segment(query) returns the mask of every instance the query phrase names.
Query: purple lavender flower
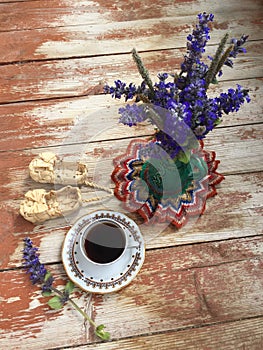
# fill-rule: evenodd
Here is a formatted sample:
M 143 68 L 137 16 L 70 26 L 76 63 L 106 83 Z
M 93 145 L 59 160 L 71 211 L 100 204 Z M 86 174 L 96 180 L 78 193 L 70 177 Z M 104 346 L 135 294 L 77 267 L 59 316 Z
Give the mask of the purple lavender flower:
M 159 72 L 158 77 L 160 81 L 164 81 L 168 78 L 169 74 L 167 73 L 160 73 Z
M 209 22 L 213 21 L 214 15 L 212 14 L 206 14 L 205 12 L 198 14 L 199 23 L 196 26 L 195 30 L 193 30 L 192 34 L 188 35 L 187 40 L 188 40 L 187 45 L 187 54 L 185 57 L 184 61 L 181 65 L 181 76 L 186 71 L 188 80 L 192 78 L 203 76 L 204 78 L 204 74 L 207 70 L 207 66 L 204 63 L 200 61 L 202 55 L 205 51 L 205 47 L 207 42 L 210 38 L 209 34 L 210 30 L 208 24 Z
M 147 113 L 145 112 L 144 105 L 139 105 L 135 104 L 129 105 L 131 104 L 127 104 L 125 107 L 119 108 L 119 112 L 121 115 L 119 122 L 123 123 L 124 125 L 133 126 L 137 125 L 137 123 L 141 122 L 147 119 Z
M 30 279 L 33 285 L 34 284 L 38 283 L 42 284 L 42 290 L 43 292 L 47 292 L 51 291 L 51 287 L 54 279 L 53 278 L 51 274 L 46 278 L 47 273 L 48 273 L 44 265 L 40 263 L 39 259 L 38 248 L 34 247 L 32 242 L 28 237 L 24 239 L 24 243 L 25 245 L 23 251 L 23 256 L 24 262 L 23 264 L 26 270 L 30 275 Z
M 126 83 L 125 83 L 120 80 L 116 80 L 115 82 L 115 86 L 111 86 L 107 85 L 104 86 L 104 92 L 111 95 L 114 98 L 120 99 L 123 95 L 125 98 L 125 102 L 129 99 L 133 99 L 135 95 L 141 94 L 145 94 L 146 87 L 145 82 L 144 83 L 143 81 L 141 85 L 136 87 L 134 83 L 130 83 L 127 87 Z
M 104 88 L 105 93 L 108 93 L 112 95 L 112 97 L 119 99 L 121 98 L 124 93 L 126 85 L 127 84 L 120 81 L 121 80 L 117 80 L 113 83 L 115 83 L 115 87 L 111 87 L 107 85 Z
M 174 108 L 177 104 L 176 102 L 179 90 L 175 82 L 166 82 L 166 78 L 167 79 L 169 75 L 166 73 L 158 74 L 159 82 L 154 85 L 155 90 L 154 97 L 151 101 L 152 102 L 157 106 L 168 109 L 169 110 Z
M 227 115 L 231 112 L 237 111 L 241 108 L 240 107 L 245 101 L 250 102 L 250 98 L 248 94 L 248 90 L 244 89 L 239 85 L 238 84 L 236 90 L 232 89 L 228 89 L 228 93 L 221 93 L 219 97 L 216 100 L 219 106 L 220 110 L 223 110 Z
M 174 139 L 166 133 L 160 130 L 155 134 L 156 140 L 157 142 L 164 151 L 173 159 L 175 158 L 182 149 L 180 145 L 177 143 L 175 139 Z
M 246 49 L 243 47 L 242 47 L 246 42 L 248 38 L 248 35 L 242 35 L 240 39 L 238 40 L 235 38 L 232 39 L 231 42 L 234 46 L 232 51 L 230 52 L 229 56 L 225 62 L 223 63 L 226 65 L 232 68 L 233 66 L 233 61 L 229 58 L 231 57 L 236 58 L 239 53 L 246 53 Z
M 189 126 L 185 123 L 185 119 L 189 118 L 188 117 L 189 111 L 188 106 L 189 105 L 185 104 L 178 103 L 176 107 L 172 110 L 166 113 L 165 121 L 164 124 L 163 131 L 167 134 L 175 141 L 180 145 L 181 145 L 185 144 L 187 139 L 189 136 Z
M 74 288 L 74 284 L 71 280 L 67 283 L 63 292 L 52 286 L 54 279 L 49 271 L 47 271 L 43 264 L 39 260 L 38 248 L 34 247 L 32 241 L 27 236 L 24 240 L 23 258 L 24 260 L 23 264 L 26 270 L 30 275 L 30 279 L 33 285 L 37 283 L 42 284 L 42 292 L 50 294 L 51 292 L 55 292 L 57 294 L 49 300 L 48 304 L 51 309 L 61 309 L 68 300 L 72 305 L 94 328 L 95 334 L 103 340 L 110 340 L 110 334 L 104 330 L 105 326 L 101 325 L 97 326 L 93 320 L 69 297 Z
M 223 64 L 233 67 L 231 58 L 235 58 L 238 54 L 246 51 L 242 46 L 249 36 L 242 35 L 240 39 L 232 39 L 233 46 L 224 51 L 224 46 L 228 37 L 227 33 L 222 39 L 216 53 L 215 59 L 209 67 L 201 61 L 207 42 L 210 38 L 209 22 L 213 21 L 214 15 L 203 12 L 198 15 L 198 23 L 192 33 L 187 38 L 187 53 L 181 66 L 181 74 L 158 73 L 158 83 L 151 84 L 151 90 L 144 80 L 138 87 L 131 83 L 127 85 L 119 80 L 115 81 L 115 87 L 105 86 L 105 92 L 110 93 L 116 98 L 125 97 L 125 100 L 135 98 L 135 102 L 143 101 L 146 105 L 129 105 L 119 110 L 121 115 L 120 122 L 131 126 L 148 119 L 159 129 L 156 135 L 157 142 L 173 159 L 181 149 L 180 144 L 191 146 L 193 143 L 187 132 L 188 127 L 197 139 L 202 139 L 220 122 L 223 112 L 227 114 L 238 110 L 243 103 L 250 101 L 247 90 L 238 85 L 237 89 L 231 89 L 215 98 L 208 98 L 207 93 L 207 88 L 214 80 L 217 73 L 221 74 L 221 68 Z M 143 64 L 138 56 L 140 71 L 148 71 L 142 68 Z

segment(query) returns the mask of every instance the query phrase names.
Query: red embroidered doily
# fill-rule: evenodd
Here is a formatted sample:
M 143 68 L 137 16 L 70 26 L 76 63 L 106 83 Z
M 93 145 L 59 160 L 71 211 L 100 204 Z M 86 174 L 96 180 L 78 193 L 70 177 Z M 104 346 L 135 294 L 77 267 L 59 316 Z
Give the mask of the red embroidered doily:
M 142 152 L 149 143 L 147 140 L 132 140 L 127 149 L 126 153 L 119 156 L 113 160 L 114 170 L 111 177 L 115 185 L 114 193 L 117 198 L 123 202 L 124 208 L 130 212 L 136 212 L 144 219 L 146 223 L 163 222 L 171 223 L 179 228 L 186 224 L 190 217 L 201 215 L 205 211 L 206 199 L 213 196 L 217 193 L 216 187 L 225 177 L 216 171 L 220 161 L 215 159 L 216 155 L 214 151 L 207 151 L 203 149 L 204 144 L 200 141 L 200 148 L 192 151 L 192 156 L 196 159 L 206 163 L 206 173 L 199 179 L 192 179 L 190 185 L 180 193 L 171 191 L 171 184 L 168 191 L 163 187 L 163 195 L 157 199 L 150 194 L 149 183 L 141 178 L 143 164 L 145 164 L 145 156 Z M 180 180 L 178 176 L 178 172 L 174 171 L 174 179 L 176 186 Z

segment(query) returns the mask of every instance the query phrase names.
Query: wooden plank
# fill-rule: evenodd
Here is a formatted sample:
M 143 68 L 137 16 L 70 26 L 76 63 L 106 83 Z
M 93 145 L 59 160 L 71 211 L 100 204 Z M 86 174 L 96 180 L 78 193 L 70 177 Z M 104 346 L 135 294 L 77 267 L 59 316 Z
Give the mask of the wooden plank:
M 178 272 L 174 270 L 173 260 L 176 250 L 169 248 L 169 252 L 156 250 L 156 254 L 149 254 L 142 271 L 137 277 L 136 281 L 127 288 L 109 298 L 102 298 L 97 295 L 94 299 L 94 306 L 98 316 L 97 321 L 102 322 L 103 318 L 109 320 L 108 327 L 118 337 L 137 336 L 139 328 L 139 334 L 147 334 L 151 332 L 167 331 L 182 327 L 230 320 L 262 315 L 263 309 L 262 282 L 262 260 L 258 259 L 239 262 L 204 268 L 186 270 Z M 119 326 L 125 323 L 125 329 Z M 111 318 L 112 309 L 115 317 Z
M 197 267 L 195 257 L 200 261 L 200 252 L 197 248 L 186 268 L 181 262 L 186 261 L 189 253 L 178 255 L 178 248 L 173 248 L 151 251 L 147 252 L 146 259 L 142 269 L 136 278 L 129 286 L 117 293 L 105 296 L 95 295 L 90 302 L 83 294 L 79 301 L 80 306 L 88 309 L 98 323 L 106 323 L 107 329 L 111 332 L 113 340 L 116 339 L 158 332 L 171 331 L 190 327 L 210 325 L 223 322 L 236 321 L 243 318 L 259 317 L 263 315 L 262 276 L 262 248 L 257 257 L 249 258 L 241 255 L 243 250 L 236 249 L 234 242 L 223 242 L 226 252 L 221 246 L 217 253 L 221 263 L 206 266 L 202 265 Z M 62 311 L 48 311 L 44 298 L 37 293 L 37 288 L 31 287 L 27 276 L 20 270 L 1 272 L 1 283 L 0 288 L 1 302 L 1 337 L 0 344 L 3 349 L 11 342 L 14 347 L 20 344 L 31 349 L 37 346 L 44 349 L 48 337 L 48 348 L 52 347 L 77 345 L 93 342 L 94 338 L 88 326 L 83 324 L 80 316 L 75 314 L 71 307 L 67 307 Z M 59 273 L 58 283 L 64 283 L 65 276 L 61 265 L 49 267 L 57 278 Z M 191 254 L 192 246 L 185 246 L 186 250 Z M 207 246 L 207 252 L 213 251 L 212 246 Z M 78 291 L 74 297 L 80 295 Z M 55 336 L 59 328 L 59 335 Z
M 77 143 L 78 137 L 81 141 L 81 133 L 84 128 L 84 135 L 86 130 L 81 123 L 72 135 L 68 135 L 64 144 L 55 148 L 43 148 L 20 151 L 1 152 L 0 168 L 2 174 L 1 183 L 3 190 L 3 200 L 16 198 L 21 195 L 28 187 L 36 187 L 40 185 L 34 182 L 28 178 L 28 165 L 34 156 L 42 152 L 51 150 L 59 156 L 76 161 L 82 160 L 86 163 L 89 170 L 90 178 L 106 186 L 110 186 L 110 176 L 113 169 L 112 159 L 119 155 L 124 154 L 128 145 L 132 140 L 129 138 L 122 139 L 123 133 L 117 128 L 108 130 L 98 135 L 99 139 L 106 140 L 110 133 L 114 134 L 116 140 L 94 142 L 96 134 L 93 141 L 81 144 Z M 216 150 L 217 157 L 221 162 L 219 169 L 224 175 L 237 173 L 247 173 L 255 171 L 262 171 L 262 125 L 249 125 L 238 127 L 217 129 L 213 131 L 212 135 L 207 137 L 205 142 L 207 150 Z
M 141 83 L 141 78 L 130 54 L 121 55 L 92 57 L 77 59 L 42 62 L 31 62 L 0 66 L 0 78 L 1 90 L 0 103 L 49 98 L 80 96 L 102 93 L 106 80 L 109 84 L 113 84 L 114 80 L 120 79 L 127 82 Z M 248 53 L 239 56 L 235 61 L 234 69 L 228 68 L 224 68 L 224 74 L 220 79 L 220 83 L 229 80 L 238 80 L 241 85 L 241 80 L 252 78 L 257 78 L 262 76 L 262 42 L 251 42 L 246 45 Z M 180 71 L 180 65 L 186 50 L 181 48 L 174 50 L 164 50 L 141 53 L 142 58 L 151 75 L 153 80 L 157 82 L 157 74 L 164 71 L 169 72 Z M 207 49 L 207 55 L 213 55 L 216 49 L 214 46 Z M 127 52 L 131 50 L 133 46 L 128 46 Z
M 29 3 L 33 1 L 39 1 L 37 0 L 0 0 L 0 4 L 3 3 L 3 4 L 10 3 L 27 2 Z
M 0 348 L 7 349 L 109 349 L 198 349 L 249 349 L 261 350 L 263 346 L 263 288 L 262 141 L 262 0 L 238 0 L 215 2 L 204 0 L 147 0 L 143 1 L 113 0 L 109 3 L 103 0 L 0 0 L 0 121 L 0 172 L 0 239 Z M 110 83 L 118 78 L 139 82 L 140 78 L 129 52 L 133 46 L 137 47 L 152 75 L 156 75 L 160 70 L 178 70 L 185 50 L 185 40 L 195 21 L 196 13 L 203 11 L 215 13 L 215 23 L 207 53 L 211 55 L 222 34 L 230 29 L 230 36 L 238 36 L 247 32 L 250 36 L 247 55 L 240 56 L 233 70 L 227 68 L 219 86 L 212 86 L 212 95 L 239 83 L 250 88 L 252 101 L 236 114 L 224 117 L 224 121 L 206 140 L 206 148 L 216 150 L 221 163 L 218 170 L 227 176 L 218 189 L 218 195 L 208 201 L 205 214 L 179 231 L 173 227 L 145 226 L 134 213 L 127 213 L 138 223 L 147 243 L 146 259 L 141 271 L 129 287 L 111 295 L 91 297 L 77 288 L 72 297 L 99 323 L 104 323 L 112 335 L 111 343 L 99 343 L 89 326 L 69 305 L 60 311 L 50 311 L 38 288 L 30 286 L 29 277 L 21 270 L 21 252 L 24 237 L 29 235 L 40 248 L 41 259 L 55 275 L 57 284 L 66 284 L 66 276 L 61 261 L 61 247 L 68 229 L 78 216 L 100 208 L 124 212 L 118 200 L 114 199 L 89 205 L 71 218 L 63 218 L 35 226 L 24 220 L 18 213 L 20 201 L 27 190 L 42 187 L 49 189 L 54 187 L 35 183 L 29 178 L 27 167 L 33 156 L 48 149 L 72 159 L 83 159 L 89 166 L 89 179 L 111 187 L 112 158 L 123 152 L 132 138 L 148 136 L 153 128 L 148 125 L 131 128 L 118 125 L 117 110 L 121 103 L 101 94 L 105 79 Z M 102 193 L 82 187 L 81 191 L 86 198 Z
M 223 166 L 223 174 L 230 174 L 251 171 L 262 171 L 262 163 L 262 126 L 261 125 L 256 125 L 236 127 L 232 130 L 232 128 L 223 128 L 214 130 L 214 134 L 210 133 L 205 140 L 206 148 L 216 150 L 218 159 L 222 160 Z M 256 141 L 261 139 L 261 141 Z
M 191 32 L 195 21 L 195 16 L 180 16 L 178 17 L 158 18 L 124 22 L 115 22 L 103 24 L 72 26 L 26 30 L 18 31 L 15 36 L 10 32 L 0 32 L 0 52 L 2 52 L 1 61 L 3 63 L 33 60 L 65 58 L 84 57 L 99 55 L 117 54 L 130 52 L 133 47 L 136 47 L 138 51 L 147 51 L 178 48 L 185 47 L 186 36 Z M 250 40 L 258 40 L 262 39 L 262 26 L 260 22 L 261 18 L 259 12 L 241 14 L 237 11 L 218 15 L 216 24 L 211 36 L 210 44 L 217 44 L 228 30 L 232 37 L 240 37 L 243 33 L 245 27 L 246 34 L 250 36 Z
M 193 243 L 245 237 L 262 235 L 263 220 L 262 215 L 262 173 L 250 173 L 241 175 L 227 176 L 218 190 L 218 195 L 207 202 L 207 209 L 201 218 L 178 230 L 171 226 L 166 227 L 160 226 L 149 227 L 142 224 L 141 220 L 130 213 L 125 213 L 135 220 L 144 236 L 147 248 L 157 248 L 182 245 Z M 1 186 L 6 193 L 1 205 L 2 221 L 0 225 L 0 234 L 2 243 L 0 247 L 0 269 L 18 267 L 21 263 L 21 253 L 23 237 L 27 235 L 31 236 L 42 251 L 42 258 L 45 263 L 57 262 L 61 260 L 60 251 L 65 236 L 69 228 L 69 224 L 63 219 L 52 220 L 41 225 L 35 226 L 22 218 L 19 214 L 19 204 L 27 190 L 42 186 L 35 185 L 28 179 L 10 186 L 9 181 Z M 111 201 L 89 206 L 73 217 L 72 222 L 82 215 L 98 209 L 116 210 L 120 212 L 126 212 L 117 200 L 112 199 Z M 240 251 L 246 251 L 246 246 L 250 247 L 247 240 Z M 200 257 L 205 260 L 205 254 L 200 253 Z M 211 259 L 217 258 L 211 254 Z
M 23 1 L 19 2 L 6 0 L 7 3 L 0 1 L 0 20 L 1 26 L 0 31 L 4 31 L 21 30 L 25 29 L 29 30 L 42 28 L 85 24 L 106 23 L 113 21 L 118 22 L 137 20 L 152 18 L 183 16 L 195 16 L 205 8 L 207 12 L 220 13 L 227 13 L 236 11 L 238 7 L 240 12 L 260 12 L 262 8 L 260 0 L 251 0 L 245 1 L 235 0 L 218 3 L 207 4 L 206 1 L 178 0 L 172 2 L 169 0 L 160 0 L 153 2 L 148 0 L 141 2 L 124 1 L 116 0 L 110 2 L 100 1 L 70 0 L 72 1 L 54 0 L 51 2 L 47 0 L 41 1 L 37 0 L 33 1 Z
M 32 286 L 27 275 L 21 270 L 17 270 L 14 274 L 10 271 L 6 273 L 0 272 L 2 284 L 0 288 L 0 313 L 1 317 L 0 324 L 0 347 L 8 349 L 46 349 L 52 347 L 67 345 L 67 343 L 72 345 L 86 343 L 86 325 L 83 321 L 81 316 L 70 307 L 66 307 L 58 311 L 51 311 L 46 303 L 48 299 L 41 296 L 41 292 L 37 286 Z M 65 275 L 62 266 L 49 268 L 56 277 L 56 282 L 59 286 L 65 284 Z M 89 295 L 78 293 L 74 295 L 79 297 L 79 302 L 82 307 L 88 307 L 90 299 Z
M 130 129 L 128 126 L 116 125 L 105 130 L 98 131 L 97 134 L 89 135 L 86 130 L 89 130 L 89 124 L 93 121 L 87 120 L 81 120 L 69 134 L 65 136 L 64 142 L 59 146 L 51 149 L 61 157 L 65 156 L 70 157 L 76 160 L 83 158 L 90 170 L 90 176 L 98 176 L 95 170 L 100 166 L 100 170 L 108 176 L 109 169 L 108 166 L 112 169 L 112 159 L 118 155 L 125 153 L 128 145 L 131 141 L 128 135 Z M 216 150 L 218 159 L 223 163 L 224 174 L 228 174 L 258 171 L 262 171 L 262 124 L 239 126 L 231 128 L 217 128 L 205 138 L 206 149 L 211 150 Z M 27 171 L 27 165 L 35 154 L 50 150 L 49 148 L 42 148 L 13 152 L 2 152 L 1 168 L 5 166 L 4 159 L 9 163 L 13 171 L 17 166 L 22 167 Z M 114 135 L 110 141 L 109 135 Z M 86 142 L 82 141 L 86 135 Z M 16 156 L 18 161 L 13 161 Z M 16 154 L 20 154 L 19 158 Z
M 37 0 L 0 0 L 0 4 L 4 3 L 3 4 L 9 3 L 24 2 L 28 2 L 28 3 L 32 1 L 39 1 Z
M 192 328 L 185 330 L 181 330 L 174 332 L 169 332 L 160 334 L 135 337 L 131 339 L 124 339 L 107 343 L 102 343 L 82 346 L 78 347 L 78 350 L 147 350 L 165 350 L 169 349 L 178 350 L 202 350 L 206 349 L 213 350 L 217 350 L 222 349 L 227 350 L 246 349 L 261 350 L 263 345 L 263 317 L 250 319 L 197 328 Z M 69 350 L 76 350 L 70 347 Z
M 0 150 L 16 150 L 26 148 L 36 148 L 46 146 L 56 146 L 62 143 L 67 144 L 66 138 L 71 138 L 70 143 L 74 143 L 74 136 L 78 142 L 86 142 L 96 137 L 97 140 L 104 140 L 106 128 L 111 131 L 107 135 L 107 139 L 113 139 L 117 137 L 132 137 L 142 135 L 149 135 L 154 131 L 151 125 L 138 125 L 137 127 L 129 128 L 118 123 L 119 116 L 118 109 L 125 102 L 113 99 L 108 95 L 93 95 L 85 97 L 60 100 L 29 102 L 0 105 L 0 120 L 1 124 L 0 135 Z M 260 123 L 262 119 L 263 104 L 262 97 L 263 90 L 262 79 L 252 79 L 241 82 L 243 86 L 250 89 L 251 103 L 245 103 L 237 113 L 223 117 L 223 123 L 218 126 L 217 130 L 227 126 L 237 126 Z M 235 87 L 235 82 L 223 82 L 218 86 L 211 88 L 211 96 L 217 95 L 231 87 Z M 100 129 L 99 125 L 103 125 L 103 133 L 97 133 Z M 214 132 L 212 132 L 212 138 L 214 138 Z

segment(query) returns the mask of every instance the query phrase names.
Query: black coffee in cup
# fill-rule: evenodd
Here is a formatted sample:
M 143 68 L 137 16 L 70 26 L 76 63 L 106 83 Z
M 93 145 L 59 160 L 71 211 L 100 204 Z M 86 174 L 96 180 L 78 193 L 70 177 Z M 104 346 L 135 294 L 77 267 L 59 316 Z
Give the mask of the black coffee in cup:
M 90 227 L 84 235 L 84 239 L 83 244 L 84 250 L 87 256 L 91 261 L 102 264 L 113 262 L 115 260 L 122 254 L 125 248 L 125 234 L 121 227 L 109 221 L 105 221 L 94 224 Z

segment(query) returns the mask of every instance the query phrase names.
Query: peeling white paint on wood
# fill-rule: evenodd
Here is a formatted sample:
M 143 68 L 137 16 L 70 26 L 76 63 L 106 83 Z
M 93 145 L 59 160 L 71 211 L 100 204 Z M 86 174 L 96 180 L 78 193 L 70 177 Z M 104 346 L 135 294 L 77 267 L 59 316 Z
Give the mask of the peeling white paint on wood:
M 7 304 L 17 302 L 15 301 L 21 300 L 21 297 L 19 296 L 15 297 L 11 297 L 4 301 L 7 303 Z
M 175 1 L 163 0 L 134 2 L 114 0 L 110 3 L 105 1 L 66 0 L 2 1 L 0 3 L 0 49 L 2 53 L 0 64 L 0 99 L 1 142 L 0 179 L 1 190 L 0 247 L 1 280 L 0 289 L 0 348 L 25 349 L 77 348 L 82 349 L 143 349 L 164 350 L 173 348 L 194 350 L 208 348 L 212 350 L 240 348 L 261 349 L 263 343 L 262 332 L 262 233 L 262 98 L 262 2 L 258 0 L 239 0 L 215 2 L 184 0 Z M 228 175 L 218 190 L 218 195 L 208 201 L 205 213 L 193 227 L 177 231 L 171 227 L 147 242 L 146 261 L 140 274 L 128 287 L 113 295 L 90 297 L 76 288 L 73 297 L 98 323 L 104 323 L 114 339 L 109 343 L 97 343 L 88 324 L 70 306 L 58 311 L 50 311 L 37 286 L 32 286 L 21 268 L 21 251 L 24 237 L 28 234 L 40 248 L 41 260 L 49 265 L 58 285 L 67 283 L 60 256 L 62 242 L 70 226 L 62 219 L 47 222 L 40 226 L 34 226 L 24 220 L 18 213 L 20 201 L 26 191 L 40 186 L 29 179 L 27 166 L 34 155 L 44 150 L 57 152 L 68 157 L 78 158 L 84 149 L 90 177 L 108 184 L 112 157 L 124 151 L 132 137 L 144 137 L 152 132 L 152 127 L 126 128 L 118 124 L 118 107 L 123 103 L 101 94 L 105 80 L 111 84 L 118 78 L 137 83 L 141 80 L 130 54 L 131 47 L 136 46 L 153 78 L 160 70 L 165 71 L 178 70 L 185 51 L 185 37 L 194 23 L 197 13 L 203 10 L 215 12 L 215 20 L 208 55 L 215 51 L 215 45 L 228 29 L 233 36 L 249 33 L 248 53 L 239 57 L 235 63 L 235 69 L 226 69 L 219 85 L 211 87 L 211 94 L 219 93 L 238 83 L 250 89 L 252 101 L 237 114 L 225 117 L 223 123 L 206 140 L 206 149 L 215 149 L 221 162 L 218 171 Z M 117 199 L 100 205 L 122 211 Z M 146 238 L 152 236 L 151 228 L 141 227 Z M 99 208 L 98 204 L 84 209 L 82 213 Z M 85 196 L 93 196 L 95 192 L 82 189 Z M 91 139 L 96 142 L 86 144 Z

